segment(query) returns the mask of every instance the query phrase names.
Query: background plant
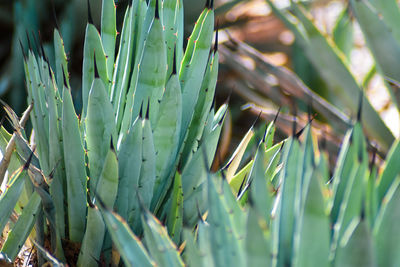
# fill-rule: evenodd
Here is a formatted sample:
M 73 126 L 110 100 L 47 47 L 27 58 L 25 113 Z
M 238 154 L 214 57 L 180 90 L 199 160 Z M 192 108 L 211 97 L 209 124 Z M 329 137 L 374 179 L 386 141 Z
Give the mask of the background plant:
M 183 174 L 182 193 L 195 199 L 201 189 L 194 191 L 201 182 L 208 166 L 203 165 L 199 151 L 206 151 L 209 158 L 213 157 L 227 106 L 223 105 L 218 111 L 214 110 L 213 99 L 218 70 L 218 52 L 210 46 L 214 29 L 214 17 L 212 3 L 208 2 L 198 21 L 185 50 L 183 50 L 183 10 L 181 1 L 152 1 L 148 4 L 144 1 L 134 1 L 127 7 L 117 55 L 114 60 L 116 48 L 116 14 L 114 1 L 103 1 L 101 32 L 97 32 L 90 14 L 85 37 L 82 84 L 83 111 L 78 119 L 72 100 L 67 62 L 61 37 L 57 28 L 54 32 L 55 71 L 53 72 L 43 47 L 36 56 L 31 49 L 24 55 L 28 102 L 32 104 L 31 119 L 34 131 L 32 143 L 28 144 L 26 134 L 12 110 L 7 107 L 8 114 L 16 130 L 12 136 L 2 127 L 2 147 L 4 156 L 10 154 L 9 165 L 1 164 L 13 174 L 8 184 L 19 184 L 8 188 L 2 196 L 2 202 L 12 201 L 1 206 L 4 218 L 8 218 L 17 202 L 17 211 L 21 213 L 1 250 L 13 260 L 36 222 L 34 235 L 39 246 L 44 247 L 45 234 L 51 237 L 51 252 L 60 260 L 76 261 L 64 253 L 80 243 L 81 247 L 76 253 L 78 265 L 97 265 L 101 255 L 105 262 L 111 262 L 111 240 L 105 229 L 103 220 L 94 204 L 100 196 L 107 206 L 113 206 L 139 236 L 143 230 L 140 218 L 139 202 L 169 224 L 178 241 L 180 224 L 192 225 L 197 212 L 197 208 L 179 209 L 176 217 L 167 216 L 174 207 L 169 200 L 176 170 Z M 24 161 L 28 161 L 23 168 L 18 168 Z M 37 151 L 31 152 L 34 143 Z M 8 220 L 4 219 L 2 230 Z M 197 206 L 195 201 L 188 206 Z M 13 152 L 14 143 L 17 150 Z
M 278 107 L 296 106 L 297 112 L 290 108 L 283 109 L 284 113 L 290 113 L 298 116 L 298 123 L 303 125 L 307 124 L 307 111 L 311 105 L 317 114 L 314 128 L 321 140 L 325 140 L 331 156 L 338 154 L 340 141 L 337 137 L 343 136 L 348 126 L 349 118 L 355 116 L 358 98 L 356 96 L 362 88 L 365 93 L 364 105 L 371 107 L 363 110 L 364 125 L 368 138 L 377 143 L 380 157 L 384 157 L 394 137 L 398 135 L 396 128 L 398 119 L 397 96 L 398 88 L 394 72 L 396 61 L 386 56 L 395 53 L 397 45 L 395 30 L 391 32 L 399 15 L 396 1 L 390 1 L 386 4 L 380 4 L 375 1 L 350 2 L 308 1 L 302 2 L 292 1 L 287 4 L 275 1 L 254 1 L 255 8 L 269 10 L 263 15 L 252 15 L 251 11 L 241 14 L 240 7 L 251 10 L 251 3 L 239 5 L 230 16 L 237 16 L 237 25 L 226 19 L 225 23 L 233 41 L 228 41 L 221 45 L 222 70 L 221 75 L 221 89 L 232 90 L 239 96 L 231 98 L 244 104 L 248 101 L 255 116 L 262 110 L 264 118 L 272 119 Z M 277 123 L 279 131 L 290 135 L 292 117 L 283 116 Z M 384 34 L 389 41 L 384 45 L 378 45 Z M 367 27 L 365 20 L 373 23 L 374 27 Z M 358 53 L 365 60 L 361 63 L 354 60 L 359 60 Z M 359 25 L 364 36 L 358 33 Z M 364 37 L 367 44 L 361 44 Z M 390 49 L 394 53 L 385 53 Z M 287 29 L 291 31 L 292 35 L 288 34 Z M 386 51 L 382 46 L 388 46 Z M 244 45 L 241 40 L 247 41 Z

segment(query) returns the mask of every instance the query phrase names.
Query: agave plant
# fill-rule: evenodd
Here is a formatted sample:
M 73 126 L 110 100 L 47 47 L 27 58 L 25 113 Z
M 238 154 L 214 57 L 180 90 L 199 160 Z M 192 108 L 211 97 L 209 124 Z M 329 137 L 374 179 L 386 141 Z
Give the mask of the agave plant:
M 95 266 L 109 263 L 130 266 L 219 266 L 225 265 L 274 266 L 397 266 L 400 262 L 398 255 L 398 230 L 394 222 L 399 216 L 399 168 L 396 161 L 400 150 L 399 140 L 391 146 L 382 171 L 378 171 L 373 159 L 368 165 L 367 144 L 361 123 L 366 105 L 363 93 L 358 105 L 356 121 L 347 132 L 331 178 L 325 154 L 319 149 L 311 132 L 311 117 L 307 126 L 297 133 L 294 125 L 291 136 L 280 143 L 274 144 L 276 117 L 265 130 L 251 127 L 226 165 L 214 174 L 210 170 L 227 108 L 226 103 L 215 112 L 213 102 L 218 69 L 218 46 L 211 47 L 214 25 L 213 2 L 209 0 L 196 25 L 184 51 L 181 1 L 132 1 L 126 11 L 118 49 L 116 45 L 115 7 L 113 0 L 103 0 L 102 26 L 99 33 L 90 18 L 86 30 L 82 83 L 83 111 L 78 117 L 71 96 L 66 57 L 58 30 L 54 31 L 56 63 L 54 72 L 44 52 L 36 56 L 30 49 L 24 58 L 29 107 L 20 120 L 6 104 L 6 111 L 15 131 L 11 135 L 1 126 L 0 145 L 3 156 L 0 175 L 7 169 L 10 174 L 5 192 L 0 195 L 0 229 L 11 228 L 1 252 L 13 261 L 30 235 L 42 255 L 56 265 L 71 264 Z M 245 162 L 244 158 L 254 142 L 258 145 L 253 160 Z M 29 115 L 34 129 L 29 142 L 24 127 Z M 330 109 L 328 114 L 340 121 L 341 117 Z M 17 214 L 15 223 L 9 220 L 12 213 Z
M 185 50 L 183 48 L 183 7 L 181 1 L 131 1 L 126 10 L 118 48 L 116 38 L 116 8 L 113 0 L 103 0 L 100 32 L 94 26 L 89 12 L 89 21 L 86 28 L 82 74 L 82 112 L 78 117 L 72 98 L 68 72 L 68 64 L 59 31 L 54 29 L 54 42 L 55 66 L 51 67 L 43 49 L 39 55 L 35 55 L 31 49 L 23 56 L 30 109 L 26 111 L 25 120 L 29 111 L 33 129 L 30 144 L 23 126 L 10 108 L 5 107 L 16 131 L 11 135 L 1 127 L 2 170 L 12 174 L 7 183 L 7 190 L 1 195 L 0 206 L 3 230 L 13 210 L 19 215 L 2 248 L 2 252 L 14 260 L 29 235 L 35 238 L 38 247 L 45 247 L 45 237 L 49 236 L 51 246 L 46 248 L 61 261 L 75 264 L 75 260 L 65 251 L 75 250 L 79 266 L 89 265 L 96 266 L 100 261 L 111 262 L 112 241 L 96 204 L 100 198 L 106 206 L 115 209 L 139 237 L 148 228 L 140 222 L 144 210 L 149 210 L 169 225 L 168 230 L 176 242 L 180 242 L 180 230 L 183 224 L 193 228 L 198 210 L 205 212 L 204 204 L 196 201 L 203 188 L 197 186 L 202 183 L 210 166 L 205 166 L 201 156 L 204 152 L 211 160 L 214 156 L 226 110 L 226 104 L 216 111 L 213 102 L 218 70 L 218 57 L 217 46 L 211 47 L 214 29 L 213 1 L 208 1 L 196 24 Z M 183 193 L 187 201 L 182 200 Z
M 183 254 L 178 252 L 165 227 L 149 212 L 145 211 L 142 217 L 144 232 L 143 244 L 119 215 L 114 213 L 101 202 L 99 207 L 114 242 L 125 264 L 129 266 L 139 265 L 148 266 L 182 266 L 183 261 L 189 266 L 220 266 L 228 264 L 237 266 L 398 266 L 399 258 L 395 252 L 398 248 L 398 227 L 393 223 L 399 216 L 399 192 L 398 169 L 395 162 L 400 150 L 398 140 L 391 148 L 388 157 L 380 172 L 375 164 L 376 153 L 369 162 L 365 136 L 362 131 L 362 121 L 358 120 L 346 133 L 332 177 L 330 177 L 328 164 L 325 156 L 316 144 L 311 128 L 311 123 L 282 142 L 273 145 L 275 122 L 270 123 L 261 139 L 254 128 L 250 129 L 234 154 L 226 167 L 214 174 L 209 172 L 203 184 L 207 191 L 203 197 L 208 203 L 208 212 L 206 217 L 199 213 L 197 229 L 183 228 L 185 244 Z M 250 140 L 255 138 L 260 141 L 254 159 L 241 169 L 237 167 Z
M 386 155 L 396 135 L 396 124 L 391 120 L 384 120 L 383 108 L 377 109 L 376 101 L 368 93 L 373 90 L 387 90 L 391 102 L 387 105 L 395 112 L 393 117 L 397 119 L 399 89 L 396 56 L 388 56 L 398 54 L 398 36 L 396 24 L 400 17 L 399 7 L 396 1 L 381 2 L 372 0 L 364 1 L 350 1 L 342 4 L 342 11 L 334 22 L 333 28 L 331 32 L 318 25 L 312 15 L 314 11 L 307 2 L 290 0 L 290 4 L 282 5 L 272 0 L 265 3 L 271 11 L 271 16 L 277 17 L 293 34 L 295 40 L 291 48 L 293 72 L 282 66 L 278 66 L 255 49 L 233 38 L 220 46 L 220 54 L 223 58 L 222 62 L 237 74 L 231 82 L 232 88 L 257 106 L 252 108 L 257 115 L 260 111 L 260 107 L 271 110 L 270 106 L 287 106 L 295 102 L 299 107 L 299 114 L 306 118 L 306 107 L 311 105 L 319 115 L 316 119 L 323 124 L 321 128 L 316 122 L 315 127 L 326 136 L 326 132 L 330 133 L 328 139 L 332 144 L 337 143 L 335 137 L 344 135 L 349 125 L 350 118 L 356 114 L 359 91 L 365 91 L 362 116 L 367 137 L 378 144 L 378 153 L 382 156 Z M 351 61 L 350 55 L 354 48 L 354 26 L 357 22 L 361 29 L 373 59 L 371 69 L 364 75 L 359 75 L 351 65 L 362 65 L 358 62 Z M 371 83 L 372 78 L 380 78 L 383 86 L 376 87 L 376 83 Z M 292 130 L 281 121 L 279 123 L 287 134 Z M 266 79 L 266 75 L 272 76 L 276 79 Z M 252 60 L 252 65 L 243 63 Z M 273 117 L 273 108 L 268 117 Z M 381 40 L 388 40 L 383 45 Z

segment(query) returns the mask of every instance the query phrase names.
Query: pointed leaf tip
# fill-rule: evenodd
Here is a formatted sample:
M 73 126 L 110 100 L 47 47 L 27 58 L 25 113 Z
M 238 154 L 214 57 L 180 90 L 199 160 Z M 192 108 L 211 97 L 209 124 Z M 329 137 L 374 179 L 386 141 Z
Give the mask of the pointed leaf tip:
M 362 111 L 363 99 L 364 93 L 362 89 L 360 92 L 359 101 L 357 115 L 357 122 L 361 122 L 362 115 Z
M 99 75 L 97 67 L 96 58 L 94 53 L 94 74 L 95 78 L 99 78 Z
M 182 160 L 180 160 L 177 166 L 177 172 L 180 174 L 182 174 L 183 168 L 183 164 Z
M 142 215 L 143 215 L 146 219 L 148 215 L 147 212 L 149 212 L 146 207 L 144 203 L 143 204 L 143 200 L 139 192 L 137 187 L 136 189 L 136 196 L 138 200 L 140 210 Z
M 298 138 L 297 133 L 297 118 L 294 114 L 293 118 L 292 129 L 292 136 L 296 138 Z
M 303 133 L 306 126 L 304 127 L 298 131 L 298 132 L 294 134 L 294 137 L 297 139 L 299 139 L 302 134 Z
M 113 143 L 112 136 L 110 139 L 110 149 L 115 152 L 115 148 Z
M 54 175 L 55 172 L 60 162 L 60 161 L 61 160 L 57 161 L 56 165 L 55 165 L 48 176 L 50 179 L 53 179 Z
M 36 36 L 35 32 L 32 29 L 31 33 L 33 37 L 33 42 L 38 51 L 39 56 L 43 57 L 42 50 L 40 48 L 40 43 L 37 37 Z
M 23 54 L 24 60 L 28 60 L 27 59 L 23 45 L 21 39 L 18 39 L 19 41 L 20 46 L 22 54 Z
M 88 189 L 86 196 L 87 194 L 87 202 L 90 208 L 95 208 L 95 206 L 91 199 L 89 192 L 89 191 Z M 100 199 L 98 199 L 98 200 L 100 204 Z
M 67 81 L 67 79 L 65 75 L 65 70 L 63 66 L 60 67 L 62 67 L 62 71 L 64 84 L 65 87 L 68 88 Z
M 160 19 L 159 10 L 159 0 L 154 1 L 156 2 L 155 7 L 155 19 Z
M 148 99 L 147 109 L 146 112 L 145 119 L 147 119 L 148 121 L 149 117 L 149 113 L 150 99 Z
M 33 48 L 31 44 L 31 41 L 30 40 L 28 31 L 26 29 L 26 36 L 28 44 L 28 49 L 32 51 L 32 47 Z
M 93 21 L 92 15 L 91 13 L 90 0 L 87 0 L 87 4 L 88 18 L 88 23 L 90 24 L 94 24 Z
M 205 146 L 201 146 L 202 152 L 201 150 L 202 154 L 204 165 L 206 169 L 207 174 L 209 174 L 208 165 L 209 167 L 209 160 L 207 156 L 207 152 Z M 209 179 L 209 175 L 207 175 L 208 177 Z
M 365 200 L 363 199 L 361 208 L 360 219 L 362 221 L 364 221 L 365 217 L 365 211 L 366 213 L 365 208 L 366 210 L 365 204 Z
M 97 201 L 100 205 L 100 207 L 106 210 L 111 211 L 106 205 L 99 195 L 98 195 L 96 191 L 94 191 L 95 199 L 96 197 L 96 203 Z M 91 203 L 90 196 L 88 199 L 88 203 Z M 92 204 L 93 206 L 93 203 Z
M 172 75 L 178 74 L 177 73 L 177 68 L 176 64 L 177 66 L 176 51 L 176 42 L 174 46 L 173 62 L 173 64 L 172 62 L 173 66 Z
M 60 30 L 58 24 L 56 12 L 54 0 L 51 0 L 52 11 L 55 27 L 58 31 Z
M 139 118 L 142 119 L 143 117 L 143 106 L 144 102 L 143 104 L 144 101 L 142 101 L 139 113 Z
M 311 123 L 315 117 L 316 116 L 311 116 L 313 117 L 310 117 L 308 122 L 302 129 L 298 131 L 295 135 L 297 139 L 301 136 L 307 126 L 311 124 Z
M 372 150 L 372 154 L 371 161 L 369 167 L 370 171 L 372 171 L 372 169 L 375 165 L 377 152 L 378 150 L 376 146 L 372 144 L 371 143 Z
M 216 102 L 216 96 L 214 96 L 213 101 L 210 107 L 210 111 L 215 108 Z
M 275 124 L 276 124 L 276 122 L 279 116 L 281 109 L 281 107 L 279 107 L 277 112 L 272 123 Z
M 236 196 L 236 198 L 240 198 L 239 197 L 241 194 L 244 188 L 244 185 L 247 178 L 247 175 L 244 176 L 246 177 L 244 177 L 240 186 L 238 190 L 238 192 Z
M 310 97 L 308 106 L 307 107 L 307 112 L 308 120 L 310 121 L 313 115 L 312 114 L 313 107 L 312 102 L 312 98 Z
M 221 174 L 222 180 L 227 181 L 226 175 L 223 169 L 222 168 L 220 172 Z M 221 157 L 219 152 L 218 154 L 219 162 L 222 163 Z
M 214 1 L 212 0 L 207 0 L 206 3 L 205 8 L 212 9 L 213 9 Z
M 218 40 L 219 26 L 219 22 L 217 19 L 216 29 L 215 38 L 214 48 L 214 52 L 215 54 L 218 50 Z
M 24 165 L 23 170 L 27 170 L 29 167 L 31 163 L 34 153 L 35 149 L 33 149 L 26 162 Z
M 251 129 L 253 129 L 260 118 L 262 114 L 262 111 L 260 111 L 258 115 L 250 128 Z
M 47 59 L 46 63 L 47 63 L 49 75 L 50 79 L 52 79 L 51 67 L 49 62 Z
M 228 110 L 227 108 L 226 110 L 225 110 L 223 115 L 218 123 L 218 125 L 222 125 L 223 122 L 227 114 Z
M 43 43 L 40 37 L 40 48 L 43 56 L 46 61 L 48 60 L 43 46 Z
M 198 219 L 203 223 L 204 223 L 204 220 L 201 213 L 198 202 L 196 199 L 196 206 Z
M 285 144 L 285 141 L 283 141 L 281 147 L 280 145 L 279 152 L 281 152 L 282 151 Z
M 227 98 L 224 102 L 224 104 L 229 105 L 230 99 L 232 94 L 232 90 L 230 90 L 230 91 Z

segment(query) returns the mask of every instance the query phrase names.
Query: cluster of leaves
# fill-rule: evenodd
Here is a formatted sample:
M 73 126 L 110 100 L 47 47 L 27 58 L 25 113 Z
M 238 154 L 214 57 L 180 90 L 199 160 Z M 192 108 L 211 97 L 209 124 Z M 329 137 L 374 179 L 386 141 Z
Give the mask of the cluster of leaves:
M 132 1 L 127 8 L 119 45 L 116 50 L 116 14 L 114 0 L 103 0 L 102 25 L 99 33 L 90 18 L 86 30 L 82 82 L 83 113 L 78 117 L 72 100 L 68 67 L 62 40 L 58 30 L 54 31 L 55 65 L 52 69 L 43 48 L 37 56 L 30 48 L 24 59 L 29 107 L 20 121 L 9 107 L 4 106 L 15 131 L 11 135 L 1 126 L 0 145 L 4 158 L 0 167 L 1 178 L 6 170 L 11 174 L 5 191 L 0 196 L 0 229 L 11 228 L 1 251 L 13 261 L 30 235 L 39 251 L 39 264 L 44 262 L 43 256 L 56 265 L 72 264 L 94 266 L 101 264 L 124 264 L 128 266 L 219 266 L 396 266 L 400 264 L 398 235 L 400 230 L 394 223 L 400 216 L 400 167 L 396 161 L 400 152 L 400 143 L 391 136 L 369 103 L 338 53 L 310 22 L 301 7 L 294 4 L 294 11 L 305 27 L 297 27 L 269 1 L 271 8 L 295 31 L 298 41 L 311 51 L 328 52 L 314 64 L 331 62 L 340 72 L 333 75 L 328 66 L 322 72 L 335 89 L 350 85 L 351 104 L 345 98 L 335 103 L 340 108 L 349 104 L 358 115 L 354 125 L 333 106 L 300 83 L 301 94 L 312 97 L 315 108 L 336 122 L 346 132 L 331 178 L 326 155 L 319 147 L 312 133 L 311 115 L 306 126 L 296 133 L 296 123 L 289 138 L 274 145 L 277 118 L 263 131 L 251 127 L 224 168 L 214 173 L 210 171 L 227 108 L 226 103 L 216 111 L 213 102 L 218 70 L 219 49 L 210 47 L 214 29 L 213 1 L 208 1 L 196 24 L 185 51 L 183 47 L 183 16 L 181 0 Z M 242 44 L 233 43 L 238 52 L 246 54 L 271 71 L 293 91 L 300 84 L 296 78 L 287 80 L 287 71 L 265 63 L 255 51 Z M 376 138 L 384 152 L 389 151 L 381 172 L 375 165 L 375 153 L 370 163 L 363 126 L 371 137 Z M 29 142 L 23 126 L 30 115 L 34 130 Z M 256 143 L 254 157 L 247 163 L 245 157 L 253 147 Z M 73 259 L 67 252 L 74 246 L 78 247 Z M 14 214 L 18 214 L 15 224 L 8 219 Z M 228 45 L 220 50 L 229 56 Z M 361 96 L 358 102 L 353 96 L 357 94 Z
M 370 98 L 368 88 L 376 89 L 376 83 L 371 83 L 372 78 L 379 78 L 383 81 L 380 90 L 387 90 L 391 102 L 384 107 L 389 106 L 395 111 L 394 119 L 398 110 L 399 81 L 397 56 L 399 49 L 397 22 L 400 17 L 400 10 L 397 2 L 392 0 L 384 2 L 371 0 L 365 1 L 350 1 L 342 4 L 342 11 L 334 22 L 332 33 L 320 28 L 312 16 L 312 5 L 306 1 L 292 1 L 283 7 L 275 1 L 269 0 L 265 3 L 272 10 L 271 15 L 277 18 L 293 33 L 292 58 L 294 72 L 282 66 L 277 66 L 253 48 L 233 38 L 221 46 L 220 52 L 226 65 L 236 73 L 232 88 L 246 99 L 254 103 L 253 109 L 257 115 L 261 107 L 266 114 L 270 106 L 288 106 L 294 103 L 298 105 L 298 114 L 305 118 L 309 105 L 319 114 L 315 126 L 335 149 L 330 149 L 330 154 L 336 154 L 340 145 L 336 137 L 343 136 L 349 126 L 350 118 L 357 114 L 358 96 L 364 90 L 362 118 L 364 122 L 364 129 L 368 138 L 376 143 L 380 156 L 386 155 L 395 138 L 393 133 L 394 127 L 388 127 L 388 120 L 384 121 L 381 115 L 382 110 L 377 110 L 375 100 Z M 351 61 L 351 53 L 354 49 L 354 25 L 359 24 L 373 59 L 371 69 L 360 79 L 356 79 L 356 74 L 350 64 L 359 64 Z M 290 123 L 285 123 L 285 117 L 277 124 L 286 133 L 290 133 Z M 266 75 L 272 76 L 276 79 L 265 79 Z M 253 64 L 244 64 L 250 60 Z M 247 84 L 240 80 L 246 79 Z M 273 110 L 269 117 L 273 116 Z
M 85 36 L 82 84 L 83 113 L 78 117 L 73 104 L 67 62 L 62 39 L 57 29 L 54 33 L 55 68 L 51 67 L 42 45 L 39 54 L 34 54 L 30 46 L 24 60 L 29 108 L 23 118 L 30 116 L 33 128 L 30 144 L 22 124 L 10 108 L 5 108 L 16 131 L 11 135 L 2 126 L 1 147 L 4 158 L 1 165 L 3 178 L 6 169 L 12 175 L 8 181 L 8 188 L 1 196 L 2 231 L 15 207 L 19 216 L 2 249 L 11 259 L 15 258 L 31 232 L 40 247 L 45 245 L 45 237 L 49 236 L 50 250 L 58 259 L 74 263 L 75 259 L 66 259 L 65 252 L 69 245 L 80 244 L 78 264 L 96 266 L 102 254 L 106 263 L 111 261 L 111 240 L 96 204 L 99 198 L 109 207 L 113 207 L 129 224 L 136 234 L 141 235 L 143 228 L 140 218 L 140 204 L 171 225 L 169 232 L 179 240 L 182 224 L 194 227 L 198 209 L 205 210 L 203 202 L 197 210 L 197 198 L 202 191 L 196 188 L 204 181 L 208 167 L 204 165 L 201 156 L 204 150 L 210 159 L 214 156 L 227 107 L 226 103 L 216 111 L 213 102 L 218 70 L 218 55 L 217 46 L 211 47 L 214 30 L 214 17 L 213 2 L 209 1 L 200 16 L 184 51 L 183 46 L 183 9 L 181 1 L 131 1 L 126 10 L 119 46 L 116 51 L 116 11 L 113 0 L 104 0 L 103 4 L 101 30 L 95 28 L 90 13 Z M 186 200 L 170 198 L 173 186 L 178 187 Z M 182 177 L 182 185 L 173 182 L 177 171 Z M 183 205 L 188 206 L 183 213 Z
M 182 266 L 184 262 L 190 266 L 220 266 L 228 263 L 234 266 L 394 266 L 400 263 L 397 254 L 399 228 L 392 223 L 398 218 L 400 204 L 399 169 L 395 162 L 400 150 L 399 141 L 392 146 L 384 168 L 379 174 L 375 163 L 375 155 L 369 164 L 365 137 L 362 131 L 361 122 L 357 121 L 346 133 L 333 176 L 329 177 L 329 171 L 325 153 L 320 152 L 311 131 L 311 123 L 301 130 L 282 142 L 272 145 L 275 128 L 274 122 L 270 123 L 260 141 L 253 160 L 240 170 L 233 171 L 231 167 L 241 161 L 243 153 L 251 139 L 257 139 L 257 133 L 251 128 L 225 168 L 216 173 L 208 173 L 204 201 L 208 202 L 208 211 L 206 215 L 199 214 L 197 226 L 194 231 L 190 228 L 183 229 L 184 250 L 180 253 L 162 225 L 150 212 L 143 212 L 144 238 L 141 242 L 119 216 L 101 204 L 100 208 L 104 216 L 107 226 L 114 231 L 112 237 L 126 265 L 132 266 L 137 264 L 147 266 Z

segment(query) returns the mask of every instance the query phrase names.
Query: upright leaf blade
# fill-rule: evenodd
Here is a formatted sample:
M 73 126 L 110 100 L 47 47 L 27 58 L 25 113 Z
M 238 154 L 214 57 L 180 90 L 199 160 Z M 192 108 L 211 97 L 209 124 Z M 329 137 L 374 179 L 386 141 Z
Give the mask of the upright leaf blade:
M 104 165 L 105 159 L 109 151 L 110 145 L 110 141 L 114 143 L 117 141 L 114 117 L 114 113 L 107 93 L 102 81 L 96 77 L 93 81 L 88 100 L 88 104 L 86 122 L 86 138 L 90 173 L 89 188 L 91 190 L 96 190 L 98 181 Z
M 62 128 L 64 151 L 64 156 L 67 185 L 68 218 L 69 228 L 69 237 L 72 242 L 81 242 L 84 233 L 86 221 L 86 201 L 87 179 L 85 167 L 85 158 L 81 135 L 79 128 L 79 123 L 74 108 L 70 91 L 64 86 L 63 93 Z

